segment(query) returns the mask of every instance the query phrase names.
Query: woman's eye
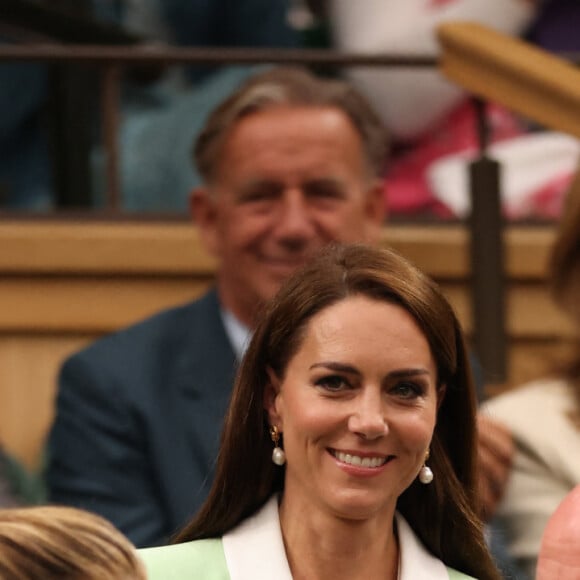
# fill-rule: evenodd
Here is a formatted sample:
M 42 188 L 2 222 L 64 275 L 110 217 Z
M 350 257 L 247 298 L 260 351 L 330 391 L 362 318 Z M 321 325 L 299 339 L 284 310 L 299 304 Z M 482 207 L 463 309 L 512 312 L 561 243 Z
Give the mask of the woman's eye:
M 399 383 L 394 386 L 391 392 L 397 396 L 404 399 L 413 399 L 419 397 L 423 393 L 423 389 L 421 386 L 414 383 L 406 382 L 402 382 L 404 383 Z
M 329 391 L 338 391 L 343 390 L 349 387 L 349 385 L 343 377 L 335 375 L 331 375 L 318 379 L 315 384 Z

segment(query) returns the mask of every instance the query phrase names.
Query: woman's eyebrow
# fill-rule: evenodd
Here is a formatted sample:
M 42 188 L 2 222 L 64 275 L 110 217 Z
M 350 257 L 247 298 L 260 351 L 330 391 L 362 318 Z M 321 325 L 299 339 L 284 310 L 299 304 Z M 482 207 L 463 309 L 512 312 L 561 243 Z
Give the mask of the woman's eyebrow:
M 323 368 L 335 371 L 361 375 L 360 371 L 354 366 L 348 364 L 331 361 L 321 361 L 323 362 L 315 363 L 310 366 L 310 370 L 317 368 Z M 410 378 L 420 376 L 428 376 L 431 374 L 429 370 L 420 367 L 418 368 L 411 368 L 397 369 L 392 371 L 387 374 L 387 378 L 393 378 L 397 379 L 402 378 Z
M 426 369 L 422 368 L 411 368 L 409 369 L 403 369 L 391 371 L 387 376 L 391 378 L 405 378 L 417 376 L 428 375 L 432 374 Z
M 354 374 L 361 374 L 354 366 L 342 363 L 331 361 L 321 361 L 323 362 L 315 363 L 309 367 L 311 370 L 317 368 L 324 368 L 340 372 L 344 372 Z

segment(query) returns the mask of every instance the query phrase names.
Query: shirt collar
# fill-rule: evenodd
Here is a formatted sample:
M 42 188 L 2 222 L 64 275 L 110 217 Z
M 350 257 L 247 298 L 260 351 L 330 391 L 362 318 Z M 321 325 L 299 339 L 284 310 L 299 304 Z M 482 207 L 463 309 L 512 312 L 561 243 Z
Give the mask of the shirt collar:
M 232 345 L 235 354 L 238 360 L 242 359 L 251 337 L 251 330 L 241 322 L 229 311 L 221 308 L 220 313 L 225 329 L 227 335 Z

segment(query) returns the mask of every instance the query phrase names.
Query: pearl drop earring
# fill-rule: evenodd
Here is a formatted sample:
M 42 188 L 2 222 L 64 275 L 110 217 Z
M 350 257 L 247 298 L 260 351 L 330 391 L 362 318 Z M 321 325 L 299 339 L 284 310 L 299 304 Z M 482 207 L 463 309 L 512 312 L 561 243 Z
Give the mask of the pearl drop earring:
M 279 439 L 280 437 L 278 429 L 276 426 L 271 426 L 270 430 L 270 434 L 273 442 L 275 446 L 272 453 L 272 460 L 276 465 L 281 466 L 285 465 L 286 460 L 286 456 L 284 451 L 279 445 Z
M 424 463 L 420 470 L 419 475 L 419 479 L 421 483 L 425 485 L 430 484 L 433 480 L 433 476 L 434 478 L 433 472 L 429 466 Z M 425 463 L 428 459 L 430 454 L 428 450 L 424 459 Z

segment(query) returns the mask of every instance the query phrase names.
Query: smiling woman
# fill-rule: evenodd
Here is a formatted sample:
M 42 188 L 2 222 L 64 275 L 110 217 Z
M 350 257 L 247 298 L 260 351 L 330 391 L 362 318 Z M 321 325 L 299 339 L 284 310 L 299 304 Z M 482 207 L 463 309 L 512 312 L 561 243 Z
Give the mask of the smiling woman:
M 386 578 L 396 580 L 467 578 L 494 579 L 499 577 L 486 550 L 476 512 L 474 475 L 475 395 L 461 330 L 453 311 L 433 282 L 393 251 L 354 246 L 334 246 L 322 252 L 282 288 L 261 319 L 242 364 L 227 415 L 213 488 L 201 511 L 176 540 L 176 545 L 140 551 L 151 578 L 178 579 L 187 577 L 257 579 Z
M 444 385 L 437 385 L 436 367 L 427 341 L 414 319 L 402 306 L 355 294 L 325 308 L 310 319 L 299 347 L 280 378 L 271 370 L 265 399 L 270 423 L 282 431 L 287 462 L 284 499 L 281 504 L 280 515 L 283 529 L 291 530 L 296 524 L 301 528 L 306 514 L 318 511 L 350 519 L 376 519 L 378 523 L 393 519 L 398 498 L 417 476 L 428 450 L 435 426 L 437 405 L 443 396 Z M 297 533 L 302 540 L 308 541 L 306 537 Z

